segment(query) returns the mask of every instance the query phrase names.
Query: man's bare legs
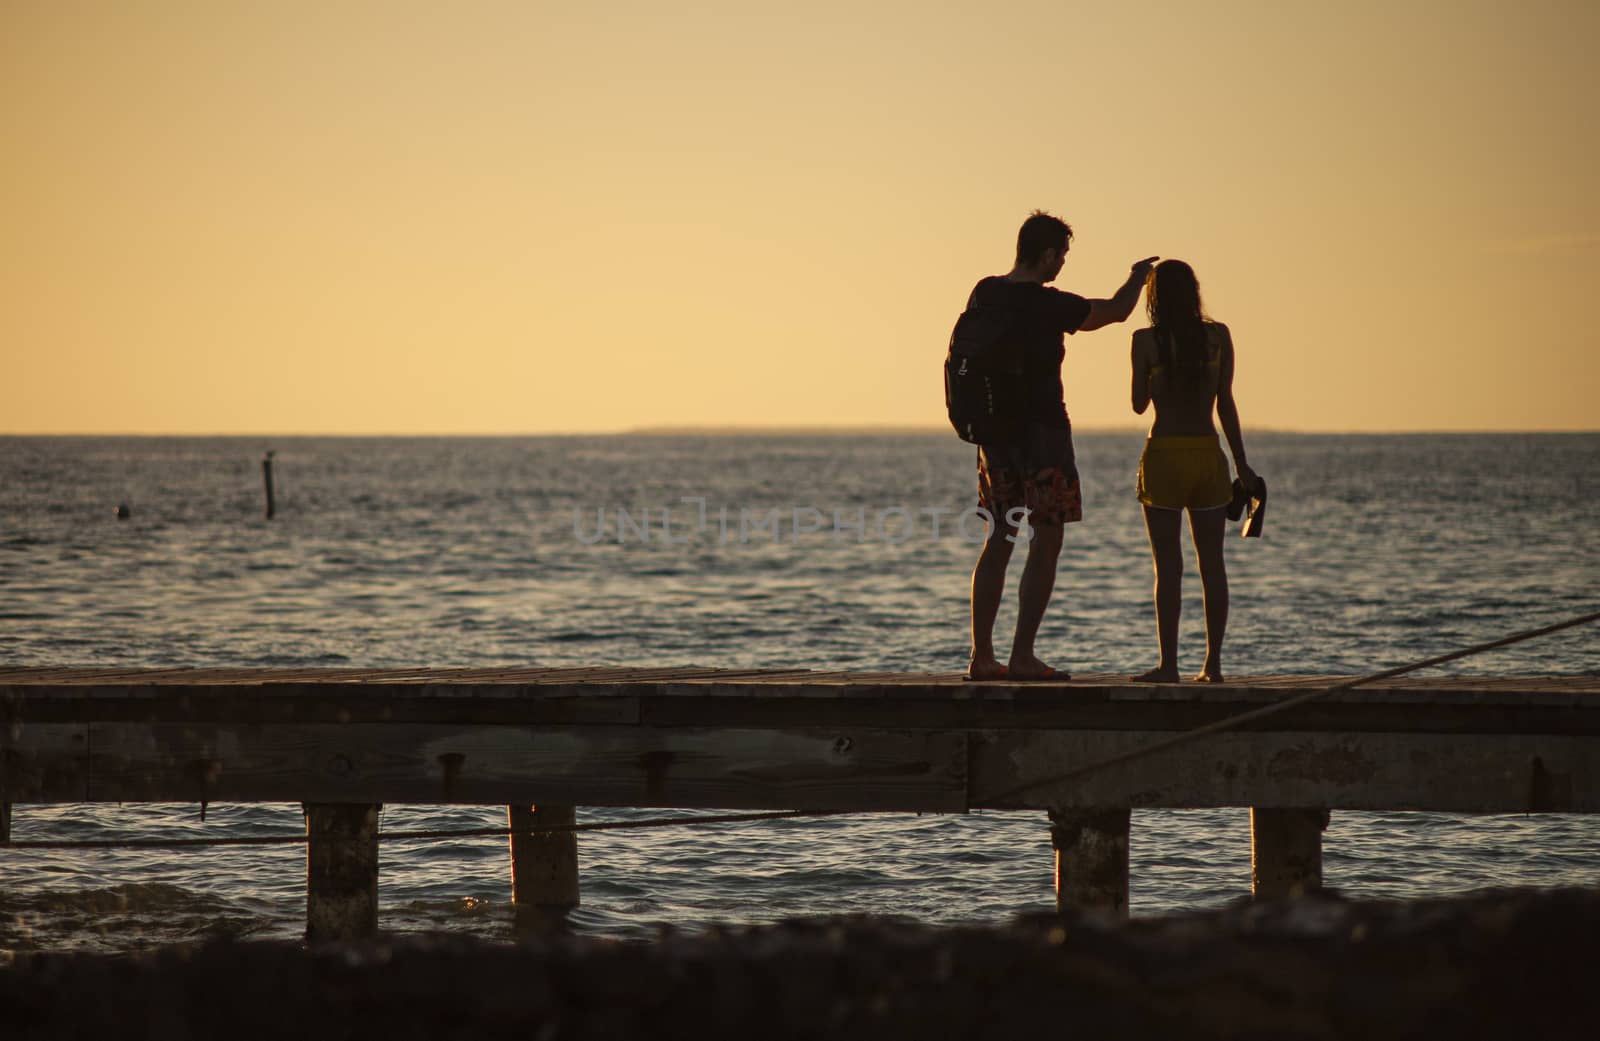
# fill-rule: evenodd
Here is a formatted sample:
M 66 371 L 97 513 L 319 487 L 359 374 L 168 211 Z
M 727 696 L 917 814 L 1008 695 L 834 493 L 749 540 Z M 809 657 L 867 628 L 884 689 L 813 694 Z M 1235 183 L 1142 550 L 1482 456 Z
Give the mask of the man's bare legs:
M 1034 645 L 1038 630 L 1053 590 L 1059 554 L 1063 542 L 1064 524 L 1032 524 L 1032 536 L 1028 544 L 1028 553 L 1020 583 L 1019 608 L 1008 671 L 1012 679 L 1029 679 L 1043 677 L 1051 672 L 1050 668 L 1034 654 Z
M 1157 667 L 1135 678 L 1143 682 L 1178 682 L 1177 645 L 1183 566 L 1180 536 L 1181 510 L 1153 507 L 1145 505 L 1144 513 L 1154 566 L 1155 580 L 1154 592 L 1160 660 Z M 1217 549 L 1220 560 L 1221 546 L 1219 540 Z M 1221 514 L 1226 511 L 1206 511 Z
M 1007 536 L 1015 537 L 1017 526 L 996 525 L 983 546 L 972 576 L 972 651 L 968 675 L 975 679 L 997 679 L 1003 676 L 1025 680 L 1045 676 L 1051 669 L 1034 654 L 1034 642 L 1053 588 L 1063 533 L 1063 524 L 1033 524 L 1020 585 L 1018 620 L 1008 666 L 1001 667 L 993 648 L 993 627 L 1005 589 L 1005 575 L 1014 544 Z
M 972 652 L 967 675 L 973 679 L 999 679 L 1005 671 L 996 658 L 993 645 L 993 628 L 1005 587 L 1005 576 L 1014 543 L 1006 537 L 1015 535 L 1017 528 L 997 522 L 990 531 L 973 571 L 971 593 Z
M 1229 589 L 1223 549 L 1226 520 L 1224 508 L 1189 511 L 1191 532 L 1196 551 L 1203 590 L 1207 645 L 1207 653 L 1203 670 L 1194 678 L 1201 682 L 1223 682 L 1221 653 L 1229 610 Z

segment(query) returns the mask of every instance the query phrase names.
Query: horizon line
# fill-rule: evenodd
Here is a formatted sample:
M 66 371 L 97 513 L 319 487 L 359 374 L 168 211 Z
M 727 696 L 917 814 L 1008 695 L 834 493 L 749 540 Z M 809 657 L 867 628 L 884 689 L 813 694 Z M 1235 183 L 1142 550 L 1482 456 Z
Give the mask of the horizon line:
M 942 436 L 956 440 L 954 433 L 946 426 L 898 424 L 724 424 L 665 424 L 607 430 L 485 431 L 470 432 L 456 431 L 269 432 L 87 431 L 0 431 L 0 438 L 332 438 L 427 438 L 498 439 L 556 437 L 634 437 L 679 436 L 718 437 L 755 436 Z M 1507 435 L 1575 435 L 1600 433 L 1600 428 L 1441 428 L 1310 430 L 1266 426 L 1253 428 L 1247 433 L 1300 436 Z M 1075 434 L 1131 434 L 1149 433 L 1144 426 L 1096 425 L 1073 426 Z

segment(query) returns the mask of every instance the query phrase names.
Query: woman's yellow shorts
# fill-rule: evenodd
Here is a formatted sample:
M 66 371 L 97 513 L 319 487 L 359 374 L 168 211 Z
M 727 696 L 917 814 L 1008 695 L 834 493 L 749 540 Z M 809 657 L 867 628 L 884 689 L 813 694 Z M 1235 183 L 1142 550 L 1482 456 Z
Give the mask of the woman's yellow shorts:
M 1233 496 L 1228 461 L 1215 434 L 1199 436 L 1152 436 L 1147 440 L 1138 469 L 1137 492 L 1140 502 L 1148 506 L 1169 509 L 1208 509 L 1227 505 Z

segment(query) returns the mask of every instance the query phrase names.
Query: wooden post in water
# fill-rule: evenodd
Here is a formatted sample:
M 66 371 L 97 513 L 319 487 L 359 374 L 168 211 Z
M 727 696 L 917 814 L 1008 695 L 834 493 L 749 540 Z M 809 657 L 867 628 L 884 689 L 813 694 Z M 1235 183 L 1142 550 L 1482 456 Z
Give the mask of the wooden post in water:
M 9 843 L 11 839 L 12 804 L 10 802 L 0 801 L 0 843 Z
M 312 943 L 353 940 L 376 933 L 378 864 L 377 833 L 380 804 L 305 803 L 304 808 L 307 831 L 307 940 Z
M 513 898 L 519 913 L 526 910 L 534 912 L 563 911 L 579 905 L 579 891 L 576 834 L 570 831 L 533 835 L 515 833 L 542 827 L 569 826 L 575 823 L 575 807 L 555 805 L 526 806 L 509 805 L 508 810 L 508 825 L 514 832 L 510 838 Z
M 269 450 L 264 454 L 262 465 L 265 493 L 265 519 L 272 519 L 275 515 L 275 503 L 273 477 L 273 458 L 274 452 Z
M 1277 808 L 1251 807 L 1252 844 L 1252 891 L 1255 899 L 1278 899 L 1296 896 L 1322 887 L 1322 833 L 1330 821 L 1329 811 L 1320 809 Z
M 1128 808 L 1089 810 L 1050 810 L 1052 844 L 1056 852 L 1055 884 L 1058 910 L 1101 910 L 1123 917 L 1128 913 L 1129 885 L 1129 842 L 1130 812 Z

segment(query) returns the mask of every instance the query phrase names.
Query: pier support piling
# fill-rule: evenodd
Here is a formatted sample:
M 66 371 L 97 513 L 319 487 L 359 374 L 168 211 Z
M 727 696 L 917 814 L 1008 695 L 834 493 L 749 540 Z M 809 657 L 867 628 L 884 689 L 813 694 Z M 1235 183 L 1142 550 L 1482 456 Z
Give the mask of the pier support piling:
M 575 807 L 560 805 L 509 805 L 508 810 L 508 825 L 514 832 L 510 838 L 513 901 L 519 912 L 564 911 L 579 905 L 579 890 L 576 833 L 570 831 L 536 834 L 521 833 L 543 827 L 569 827 L 575 823 Z
M 11 839 L 12 804 L 8 802 L 0 802 L 0 843 L 9 843 Z
M 1273 808 L 1251 807 L 1252 846 L 1252 892 L 1256 899 L 1279 899 L 1296 896 L 1322 887 L 1322 833 L 1331 819 L 1326 809 Z
M 1129 842 L 1130 812 L 1128 808 L 1088 810 L 1050 810 L 1052 844 L 1056 851 L 1055 884 L 1058 910 L 1091 910 L 1106 911 L 1120 917 L 1127 916 L 1129 893 Z
M 377 931 L 378 827 L 380 804 L 305 803 L 304 808 L 307 831 L 307 940 L 312 943 L 354 940 L 373 935 Z
M 265 495 L 265 519 L 273 519 L 275 515 L 275 502 L 273 472 L 273 451 L 268 451 L 263 455 L 262 466 Z

